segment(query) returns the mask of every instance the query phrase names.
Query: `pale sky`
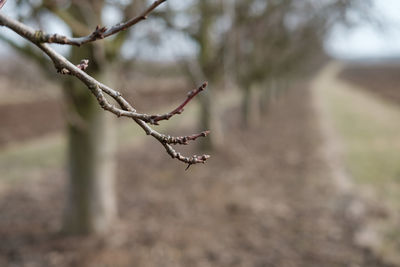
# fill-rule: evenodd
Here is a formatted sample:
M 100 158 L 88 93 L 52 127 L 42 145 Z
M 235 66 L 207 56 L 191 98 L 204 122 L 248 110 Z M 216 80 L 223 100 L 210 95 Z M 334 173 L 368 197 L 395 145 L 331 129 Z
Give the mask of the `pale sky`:
M 386 57 L 400 57 L 400 0 L 374 0 L 374 10 L 373 15 L 381 22 L 381 27 L 376 26 L 366 23 L 360 26 L 350 29 L 337 28 L 332 35 L 332 36 L 326 43 L 327 50 L 331 55 L 342 58 L 363 58 Z
M 326 50 L 333 56 L 341 58 L 363 58 L 386 57 L 400 57 L 400 0 L 374 0 L 374 9 L 373 14 L 381 23 L 381 27 L 366 23 L 351 29 L 346 29 L 339 27 L 332 33 L 331 37 L 326 42 Z M 169 41 L 157 48 L 146 49 L 151 51 L 143 51 L 143 46 L 135 48 L 140 50 L 139 54 L 146 54 L 155 55 L 160 58 L 171 59 L 176 58 L 178 54 L 187 55 L 193 53 L 193 45 L 188 43 L 188 39 L 182 35 L 178 34 L 172 37 L 173 43 L 170 36 L 168 37 Z M 51 32 L 55 30 L 62 33 L 65 31 L 60 23 L 49 23 L 52 27 L 48 26 L 46 30 Z M 10 14 L 14 13 L 12 11 L 15 7 L 13 1 L 9 1 L 1 11 Z M 7 52 L 6 48 L 0 41 L 0 52 Z M 138 53 L 129 46 L 129 51 L 134 54 Z M 113 24 L 115 21 L 107 21 L 107 24 Z M 151 22 L 147 25 L 151 28 Z M 142 25 L 143 29 L 148 27 Z

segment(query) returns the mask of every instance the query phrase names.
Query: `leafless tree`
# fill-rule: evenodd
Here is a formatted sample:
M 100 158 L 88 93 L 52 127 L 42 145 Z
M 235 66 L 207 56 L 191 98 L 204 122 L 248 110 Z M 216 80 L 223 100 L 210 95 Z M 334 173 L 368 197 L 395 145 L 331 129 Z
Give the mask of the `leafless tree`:
M 304 0 L 300 1 L 290 0 L 272 0 L 268 1 L 250 0 L 236 0 L 235 22 L 231 29 L 236 35 L 236 53 L 237 61 L 241 63 L 235 68 L 237 80 L 243 90 L 243 99 L 242 106 L 243 121 L 248 128 L 249 122 L 254 116 L 250 110 L 257 106 L 252 95 L 255 87 L 265 87 L 262 99 L 265 104 L 270 92 L 265 84 L 277 83 L 277 81 L 289 81 L 298 76 L 305 75 L 312 63 L 324 56 L 323 45 L 332 28 L 338 23 L 352 24 L 351 19 L 357 12 L 363 14 L 370 1 L 357 0 L 345 1 L 324 1 Z M 350 11 L 354 13 L 349 17 Z

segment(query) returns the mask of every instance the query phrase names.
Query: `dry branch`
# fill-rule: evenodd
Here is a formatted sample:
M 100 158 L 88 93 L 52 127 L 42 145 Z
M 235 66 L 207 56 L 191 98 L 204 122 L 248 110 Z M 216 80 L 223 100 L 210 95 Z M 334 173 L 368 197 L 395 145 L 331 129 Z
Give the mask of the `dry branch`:
M 177 114 L 182 113 L 184 108 L 193 98 L 207 87 L 207 83 L 203 83 L 200 87 L 189 92 L 187 97 L 184 102 L 171 112 L 161 115 L 151 115 L 138 113 L 122 95 L 119 91 L 113 89 L 103 84 L 92 77 L 84 71 L 88 66 L 89 62 L 84 59 L 76 66 L 46 44 L 51 42 L 60 43 L 59 35 L 47 35 L 40 31 L 36 31 L 30 27 L 5 15 L 0 12 L 0 26 L 5 26 L 31 42 L 43 51 L 52 61 L 58 72 L 62 74 L 66 74 L 74 76 L 83 82 L 94 95 L 102 108 L 118 116 L 130 117 L 144 130 L 147 135 L 150 135 L 159 141 L 164 147 L 169 155 L 173 158 L 188 164 L 188 167 L 194 164 L 203 163 L 211 156 L 207 155 L 186 157 L 175 151 L 171 145 L 186 145 L 189 141 L 193 141 L 200 137 L 205 137 L 210 133 L 208 131 L 188 136 L 175 137 L 159 133 L 150 127 L 148 124 L 158 124 L 159 121 L 166 120 Z M 139 16 L 125 23 L 119 24 L 107 30 L 107 29 L 98 27 L 94 33 L 86 37 L 69 39 L 62 36 L 63 44 L 75 45 L 79 45 L 94 41 L 100 38 L 106 37 L 128 28 L 136 24 L 140 21 L 146 18 L 149 13 L 166 0 L 160 0 L 155 2 Z M 119 107 L 111 104 L 107 99 L 106 95 L 115 100 Z M 0 0 L 3 5 L 5 1 Z
M 97 26 L 95 30 L 90 34 L 86 36 L 73 38 L 62 35 L 56 34 L 49 34 L 42 31 L 36 31 L 35 36 L 37 42 L 44 43 L 54 43 L 66 45 L 72 45 L 79 46 L 102 39 L 106 38 L 117 33 L 125 30 L 129 28 L 146 19 L 150 13 L 160 5 L 167 0 L 157 0 L 150 6 L 139 15 L 136 17 L 131 19 L 126 22 L 117 24 L 109 28 L 101 26 Z

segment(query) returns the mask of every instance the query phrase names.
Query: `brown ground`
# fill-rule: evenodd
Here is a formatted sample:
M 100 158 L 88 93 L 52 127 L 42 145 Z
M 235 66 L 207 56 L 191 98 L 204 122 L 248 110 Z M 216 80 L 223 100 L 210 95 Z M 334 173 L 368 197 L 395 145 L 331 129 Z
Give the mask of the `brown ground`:
M 269 114 L 257 128 L 245 131 L 232 131 L 225 139 L 226 146 L 218 152 L 212 152 L 213 157 L 206 166 L 192 166 L 186 173 L 183 166 L 169 159 L 165 153 L 160 153 L 160 146 L 149 139 L 138 148 L 122 150 L 119 157 L 119 174 L 118 191 L 120 211 L 120 218 L 109 241 L 87 238 L 66 238 L 57 234 L 60 224 L 63 203 L 65 174 L 57 170 L 49 171 L 41 181 L 28 181 L 13 187 L 0 197 L 0 266 L 247 266 L 368 266 L 386 266 L 368 251 L 354 244 L 353 237 L 361 222 L 348 215 L 346 199 L 335 187 L 319 150 L 323 144 L 308 90 L 293 90 L 287 97 L 276 104 Z M 238 113 L 233 109 L 229 114 L 228 129 L 236 129 Z
M 364 89 L 368 90 L 373 93 L 378 95 L 383 98 L 395 103 L 400 104 L 400 64 L 374 64 L 368 65 L 364 64 L 356 65 L 349 65 L 340 73 L 339 77 L 343 79 L 351 82 L 359 86 Z
M 64 109 L 65 103 L 60 99 L 47 97 L 44 101 L 35 99 L 22 103 L 19 102 L 13 103 L 0 104 L 0 149 L 5 146 L 11 143 L 17 143 L 60 131 L 64 126 Z M 139 90 L 125 91 L 124 96 L 130 101 L 135 104 L 135 108 L 141 111 L 146 111 L 151 110 L 158 106 L 162 106 L 168 103 L 185 99 L 186 93 L 190 88 L 184 82 L 180 82 L 173 84 L 169 84 L 161 81 L 163 86 L 159 86 L 159 82 L 152 82 L 148 87 L 141 86 Z M 162 92 L 160 95 L 160 87 L 162 87 Z M 4 92 L 2 97 L 7 97 Z
M 58 131 L 62 128 L 63 122 L 61 118 L 62 114 L 61 101 L 53 100 L 45 100 L 43 101 L 36 101 L 22 104 L 18 103 L 12 103 L 0 105 L 0 123 L 1 127 L 0 136 L 0 148 L 10 143 L 15 142 L 25 141 L 29 139 Z

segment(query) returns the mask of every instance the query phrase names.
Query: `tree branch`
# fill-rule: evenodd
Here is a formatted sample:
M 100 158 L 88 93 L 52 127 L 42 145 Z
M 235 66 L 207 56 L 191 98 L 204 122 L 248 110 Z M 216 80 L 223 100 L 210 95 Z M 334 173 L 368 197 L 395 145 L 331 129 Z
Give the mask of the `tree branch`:
M 207 87 L 208 83 L 204 82 L 200 87 L 189 92 L 185 101 L 175 109 L 172 111 L 168 113 L 161 115 L 154 115 L 150 116 L 150 118 L 149 123 L 153 124 L 158 125 L 158 121 L 164 120 L 168 120 L 173 116 L 179 114 L 180 114 L 184 111 L 184 107 L 197 95 Z
M 151 135 L 163 145 L 169 155 L 173 158 L 188 164 L 188 166 L 199 163 L 204 163 L 211 156 L 207 155 L 186 157 L 173 149 L 171 145 L 186 145 L 189 141 L 193 141 L 200 137 L 205 137 L 209 134 L 209 130 L 201 133 L 189 136 L 175 137 L 165 135 L 158 132 L 151 128 L 147 123 L 154 124 L 158 124 L 158 121 L 166 120 L 176 114 L 180 114 L 185 106 L 199 93 L 205 89 L 208 83 L 205 83 L 197 89 L 191 91 L 184 102 L 171 112 L 161 115 L 150 115 L 138 113 L 121 94 L 121 93 L 103 84 L 84 72 L 88 65 L 88 60 L 82 60 L 80 64 L 75 65 L 54 50 L 48 45 L 38 40 L 36 31 L 30 27 L 5 15 L 0 12 L 0 25 L 7 27 L 34 44 L 39 48 L 52 60 L 57 71 L 63 74 L 68 74 L 74 76 L 83 82 L 95 96 L 102 108 L 111 112 L 119 116 L 124 116 L 132 118 L 145 132 L 147 135 Z M 109 103 L 105 95 L 106 94 L 115 100 L 119 106 L 119 108 Z M 158 1 L 153 4 L 153 9 L 164 1 Z M 146 16 L 152 9 L 148 9 L 142 16 Z
M 35 42 L 44 43 L 56 43 L 66 45 L 71 45 L 80 46 L 101 39 L 105 38 L 127 29 L 146 19 L 150 13 L 160 5 L 167 0 L 157 0 L 139 15 L 136 17 L 131 19 L 126 22 L 117 24 L 108 29 L 105 27 L 97 26 L 95 30 L 90 34 L 86 36 L 82 37 L 72 38 L 62 35 L 56 34 L 51 34 L 45 33 L 40 30 L 35 32 Z

